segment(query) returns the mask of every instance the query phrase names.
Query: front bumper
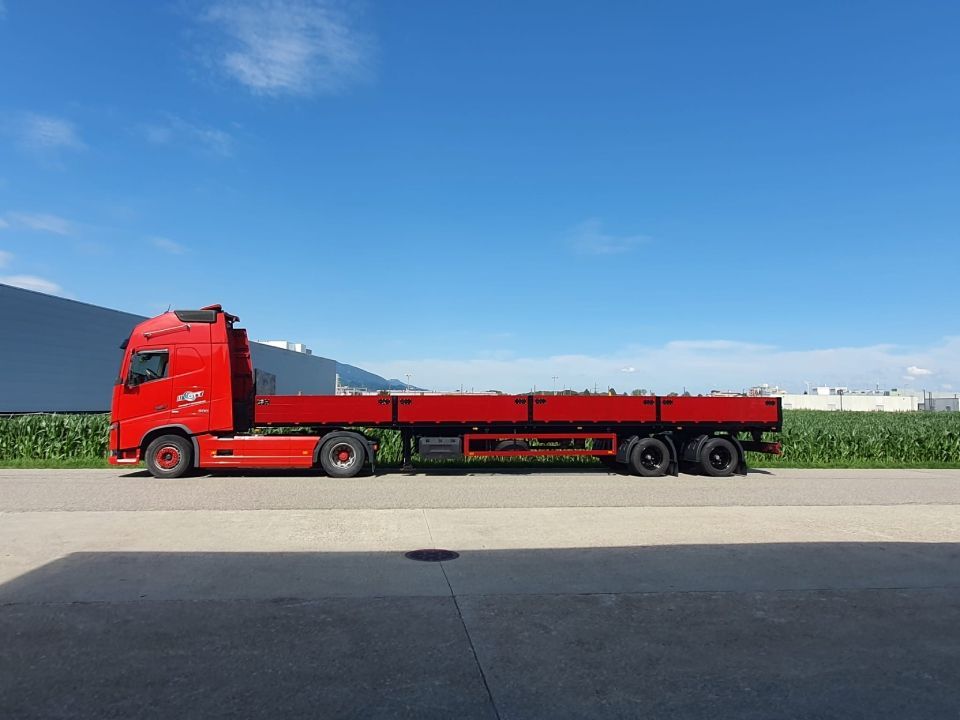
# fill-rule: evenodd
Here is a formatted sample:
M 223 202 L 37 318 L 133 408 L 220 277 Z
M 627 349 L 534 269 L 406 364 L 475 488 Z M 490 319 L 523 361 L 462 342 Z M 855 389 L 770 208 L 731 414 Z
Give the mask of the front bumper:
M 140 462 L 140 451 L 138 447 L 125 450 L 111 450 L 108 457 L 109 464 L 114 465 L 128 465 Z

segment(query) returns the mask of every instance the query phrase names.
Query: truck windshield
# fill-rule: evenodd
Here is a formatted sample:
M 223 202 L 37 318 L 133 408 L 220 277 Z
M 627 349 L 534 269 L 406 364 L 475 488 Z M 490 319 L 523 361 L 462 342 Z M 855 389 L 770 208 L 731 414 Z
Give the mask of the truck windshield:
M 131 384 L 139 384 L 166 377 L 167 373 L 169 354 L 167 350 L 145 351 L 134 353 L 131 359 L 128 381 Z

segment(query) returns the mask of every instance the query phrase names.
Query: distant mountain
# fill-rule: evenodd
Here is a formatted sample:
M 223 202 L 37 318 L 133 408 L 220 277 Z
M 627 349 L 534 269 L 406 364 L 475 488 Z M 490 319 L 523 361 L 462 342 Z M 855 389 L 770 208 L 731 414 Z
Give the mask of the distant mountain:
M 402 390 L 407 389 L 407 384 L 397 379 L 386 379 L 380 376 L 352 365 L 337 362 L 337 372 L 340 378 L 340 384 L 351 388 L 371 390 Z M 423 389 L 411 385 L 408 389 L 415 390 Z

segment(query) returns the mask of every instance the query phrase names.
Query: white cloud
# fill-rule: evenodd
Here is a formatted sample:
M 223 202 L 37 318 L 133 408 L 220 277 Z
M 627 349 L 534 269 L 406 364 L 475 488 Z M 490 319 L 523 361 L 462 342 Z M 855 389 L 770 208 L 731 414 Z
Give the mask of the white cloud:
M 168 238 L 158 236 L 150 238 L 150 243 L 158 249 L 170 254 L 179 255 L 186 253 L 186 248 L 180 244 Z
M 222 71 L 257 94 L 276 96 L 287 95 L 309 95 L 319 92 L 332 92 L 366 75 L 371 51 L 371 41 L 354 29 L 354 5 L 330 0 L 244 0 L 240 2 L 215 2 L 200 16 L 201 20 L 217 28 L 219 37 L 213 39 L 214 61 Z
M 910 366 L 905 370 L 909 376 L 914 377 L 928 376 L 933 374 L 932 370 L 920 367 L 914 366 Z
M 621 369 L 620 367 L 620 372 L 625 373 L 634 373 L 636 372 L 636 368 L 632 367 L 622 367 Z
M 526 392 L 533 387 L 550 388 L 552 375 L 560 376 L 567 387 L 579 389 L 601 385 L 624 391 L 622 368 L 635 368 L 630 375 L 632 385 L 662 392 L 679 391 L 684 385 L 693 392 L 707 392 L 712 389 L 741 389 L 765 382 L 803 392 L 805 381 L 855 388 L 890 387 L 915 378 L 903 375 L 903 367 L 942 367 L 938 374 L 943 383 L 960 384 L 960 337 L 949 337 L 926 348 L 910 349 L 889 345 L 790 350 L 760 344 L 734 341 L 678 341 L 658 346 L 631 345 L 605 355 L 569 355 L 514 357 L 489 357 L 401 359 L 389 362 L 362 361 L 357 364 L 386 377 L 402 377 L 406 371 L 421 379 L 417 385 L 435 389 L 452 389 L 460 386 Z
M 595 255 L 612 255 L 626 253 L 641 245 L 650 241 L 649 236 L 639 235 L 617 236 L 604 233 L 601 220 L 595 219 L 589 219 L 575 227 L 569 234 L 568 243 L 577 253 Z
M 64 295 L 62 288 L 56 283 L 41 277 L 30 275 L 11 275 L 9 276 L 0 276 L 0 283 L 23 289 L 54 295 Z
M 81 150 L 86 147 L 80 138 L 72 122 L 56 117 L 23 112 L 13 123 L 14 130 L 22 147 L 27 150 L 42 153 L 56 152 L 62 150 Z
M 9 223 L 5 220 L 1 218 L 0 219 L 0 229 L 4 229 L 8 227 L 9 227 Z
M 0 250 L 0 268 L 3 268 L 10 264 L 13 258 L 13 254 L 7 251 Z
M 181 144 L 188 144 L 201 147 L 205 150 L 221 156 L 228 157 L 232 155 L 233 149 L 233 137 L 228 133 L 216 128 L 197 125 L 189 122 L 175 115 L 169 115 L 163 123 L 143 126 L 142 132 L 147 141 L 152 144 L 166 146 Z
M 42 232 L 47 232 L 60 235 L 71 235 L 74 231 L 74 226 L 72 222 L 57 215 L 41 213 L 30 213 L 12 212 L 6 214 L 6 226 Z

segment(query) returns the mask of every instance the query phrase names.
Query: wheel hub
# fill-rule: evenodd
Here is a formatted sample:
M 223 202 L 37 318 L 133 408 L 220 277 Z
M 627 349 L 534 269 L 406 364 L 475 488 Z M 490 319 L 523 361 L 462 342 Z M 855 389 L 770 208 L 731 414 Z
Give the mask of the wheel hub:
M 329 456 L 332 463 L 338 468 L 345 469 L 353 466 L 356 461 L 357 457 L 353 447 L 346 443 L 339 443 L 331 448 Z
M 710 453 L 709 459 L 711 466 L 719 470 L 725 469 L 729 464 L 731 459 L 728 453 L 722 449 L 717 449 Z
M 176 447 L 171 445 L 169 446 L 164 446 L 158 449 L 155 455 L 155 460 L 158 467 L 165 470 L 171 470 L 175 468 L 179 465 L 181 458 L 180 450 Z
M 651 470 L 659 467 L 662 462 L 662 457 L 660 453 L 652 449 L 648 449 L 641 454 L 641 464 L 646 468 Z

